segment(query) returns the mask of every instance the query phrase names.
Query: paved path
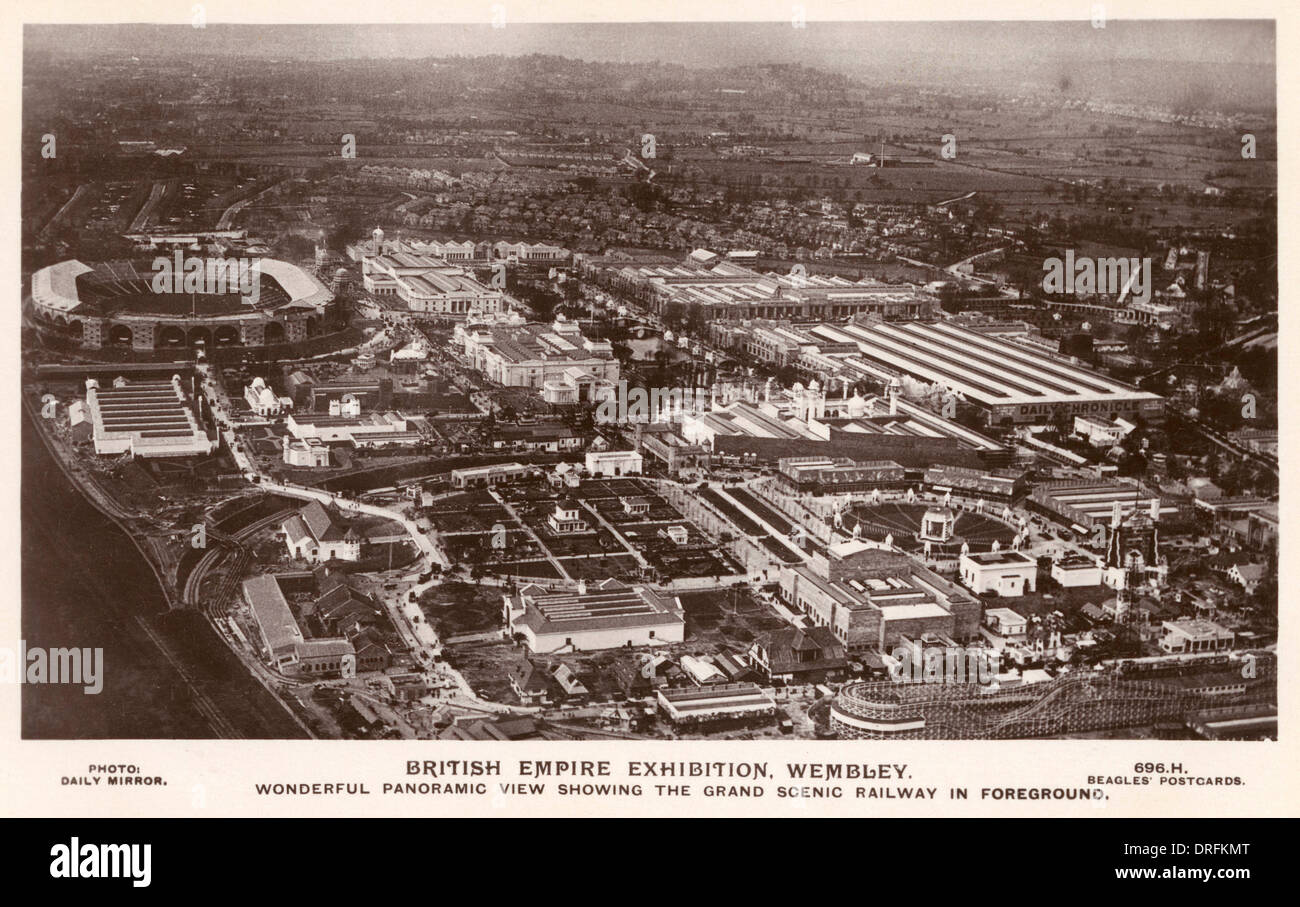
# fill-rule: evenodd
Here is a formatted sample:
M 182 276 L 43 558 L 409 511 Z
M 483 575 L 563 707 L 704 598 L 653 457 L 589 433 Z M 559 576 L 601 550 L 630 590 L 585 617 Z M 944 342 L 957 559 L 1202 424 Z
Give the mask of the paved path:
M 532 528 L 520 517 L 511 504 L 504 500 L 495 489 L 489 489 L 490 494 L 525 531 L 545 554 L 547 559 L 556 569 L 562 579 L 572 581 L 573 577 L 565 570 L 561 562 L 557 559 Z
M 432 577 L 402 594 L 382 596 L 398 631 L 426 673 L 445 676 L 454 681 L 462 697 L 480 710 L 511 713 L 517 709 L 480 698 L 460 673 L 445 663 L 434 663 L 434 656 L 441 652 L 441 642 L 435 630 L 423 615 L 418 603 L 420 594 L 440 582 L 440 578 Z M 437 564 L 447 571 L 453 566 L 444 552 L 434 544 L 415 522 L 399 511 L 345 498 L 324 490 L 276 482 L 262 472 L 240 448 L 233 429 L 227 428 L 222 432 L 228 446 L 244 475 L 264 490 L 290 497 L 336 505 L 343 511 L 368 514 L 400 523 L 417 546 L 424 560 L 421 569 Z M 196 367 L 202 379 L 202 389 L 218 416 L 225 416 L 206 363 Z
M 642 554 L 628 543 L 620 532 L 593 507 L 586 500 L 579 501 L 583 508 L 593 516 L 595 520 L 609 532 L 628 554 L 632 555 L 642 569 L 650 570 L 650 564 Z

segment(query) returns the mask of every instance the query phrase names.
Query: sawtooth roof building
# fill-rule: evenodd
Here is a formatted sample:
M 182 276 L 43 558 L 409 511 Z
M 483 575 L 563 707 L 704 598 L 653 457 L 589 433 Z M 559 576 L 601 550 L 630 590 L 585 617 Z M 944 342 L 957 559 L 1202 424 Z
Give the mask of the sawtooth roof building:
M 901 375 L 947 388 L 985 412 L 991 423 L 1033 424 L 1050 421 L 1056 416 L 1096 415 L 1111 419 L 1139 417 L 1156 422 L 1164 417 L 1164 398 L 1099 374 L 1070 360 L 1021 343 L 944 322 L 894 324 L 878 323 L 822 324 L 806 329 L 808 334 L 833 344 L 853 344 L 855 352 L 829 354 L 849 376 L 855 374 L 884 382 Z
M 836 319 L 868 314 L 889 320 L 907 320 L 930 314 L 931 300 L 913 288 L 882 284 L 870 279 L 857 282 L 838 276 L 761 273 L 730 260 L 714 262 L 716 257 L 701 257 L 696 252 L 683 263 L 632 265 L 614 269 L 614 282 L 648 295 L 651 303 L 659 312 L 670 303 L 704 306 L 710 319 L 736 321 L 759 318 L 813 321 Z
M 1151 514 L 1154 500 L 1156 522 L 1168 525 L 1188 522 L 1192 517 L 1191 505 L 1160 495 L 1156 495 L 1135 486 L 1116 482 L 1067 481 L 1044 483 L 1035 488 L 1030 496 L 1034 509 L 1080 532 L 1090 531 L 1096 526 L 1109 526 L 1113 520 L 1117 508 L 1121 520 L 1126 520 L 1135 513 Z
M 116 379 L 112 387 L 100 389 L 97 379 L 87 379 L 86 402 L 96 453 L 103 455 L 124 454 L 148 458 L 197 456 L 211 454 L 219 443 L 199 422 L 191 397 L 186 393 L 180 376 L 174 376 L 170 382 L 132 382 L 122 378 Z
M 533 653 L 569 652 L 683 642 L 684 620 L 680 600 L 660 595 L 642 587 L 632 587 L 607 579 L 589 591 L 582 585 L 577 592 L 553 592 L 537 585 L 525 585 L 514 595 L 504 596 L 504 616 L 510 633 L 522 635 Z

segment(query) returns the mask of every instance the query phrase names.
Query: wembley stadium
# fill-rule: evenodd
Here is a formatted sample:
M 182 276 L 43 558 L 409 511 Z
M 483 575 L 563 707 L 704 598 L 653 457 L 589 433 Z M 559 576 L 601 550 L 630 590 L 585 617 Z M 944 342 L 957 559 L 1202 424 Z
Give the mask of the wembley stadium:
M 326 332 L 334 295 L 310 273 L 288 262 L 264 258 L 251 261 L 250 278 L 254 292 L 242 291 L 237 280 L 219 286 L 224 292 L 156 292 L 152 262 L 115 261 L 90 265 L 73 259 L 40 269 L 32 277 L 30 310 L 34 324 L 86 350 L 111 349 L 139 352 L 212 350 L 296 343 Z M 203 259 L 205 268 L 216 273 L 228 264 L 225 259 Z

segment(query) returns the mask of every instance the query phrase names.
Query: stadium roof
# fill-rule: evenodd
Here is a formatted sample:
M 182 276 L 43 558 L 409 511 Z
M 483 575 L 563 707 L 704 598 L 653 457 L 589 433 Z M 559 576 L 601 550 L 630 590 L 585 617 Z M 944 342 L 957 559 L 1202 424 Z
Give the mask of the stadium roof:
M 93 266 L 74 260 L 68 260 L 37 270 L 32 277 L 32 299 L 42 308 L 67 313 L 76 310 L 120 309 L 131 300 L 137 300 L 137 307 L 144 311 L 166 314 L 247 314 L 239 309 L 240 293 L 237 284 L 231 293 L 158 293 L 153 290 L 154 271 L 130 261 L 106 262 Z M 253 269 L 272 279 L 268 286 L 259 285 L 258 308 L 295 307 L 319 307 L 328 302 L 333 296 L 318 280 L 298 266 L 274 258 L 255 259 Z M 225 272 L 218 267 L 222 258 L 205 259 L 212 276 Z M 148 300 L 148 305 L 139 304 L 139 300 Z
M 80 275 L 93 271 L 91 267 L 75 260 L 69 260 L 40 269 L 32 275 L 32 294 L 36 302 L 47 307 L 64 311 L 75 309 L 80 303 L 77 287 L 77 279 Z
M 258 259 L 256 269 L 273 278 L 289 295 L 291 304 L 309 304 L 314 306 L 323 305 L 332 298 L 330 292 L 314 277 L 306 271 L 291 263 L 269 258 Z

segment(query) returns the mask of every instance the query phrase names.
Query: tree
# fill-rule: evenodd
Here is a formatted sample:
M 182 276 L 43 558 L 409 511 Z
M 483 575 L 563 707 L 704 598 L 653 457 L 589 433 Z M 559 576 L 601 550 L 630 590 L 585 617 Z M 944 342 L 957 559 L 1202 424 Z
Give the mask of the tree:
M 683 304 L 674 300 L 670 300 L 663 307 L 660 313 L 660 318 L 666 328 L 676 331 L 682 330 L 686 323 L 686 310 Z
M 326 233 L 326 244 L 329 249 L 339 252 L 345 251 L 348 245 L 353 244 L 361 240 L 365 234 L 365 226 L 361 219 L 361 212 L 353 211 L 342 221 Z
M 693 335 L 699 336 L 707 333 L 708 327 L 708 318 L 702 305 L 698 303 L 692 303 L 687 305 L 684 324 L 687 331 Z
M 556 309 L 563 300 L 559 294 L 530 282 L 521 282 L 514 283 L 510 290 L 530 307 L 539 320 L 548 321 L 552 319 Z
M 278 244 L 284 255 L 291 259 L 305 259 L 310 257 L 314 254 L 315 246 L 309 239 L 297 234 L 290 234 L 283 237 Z

